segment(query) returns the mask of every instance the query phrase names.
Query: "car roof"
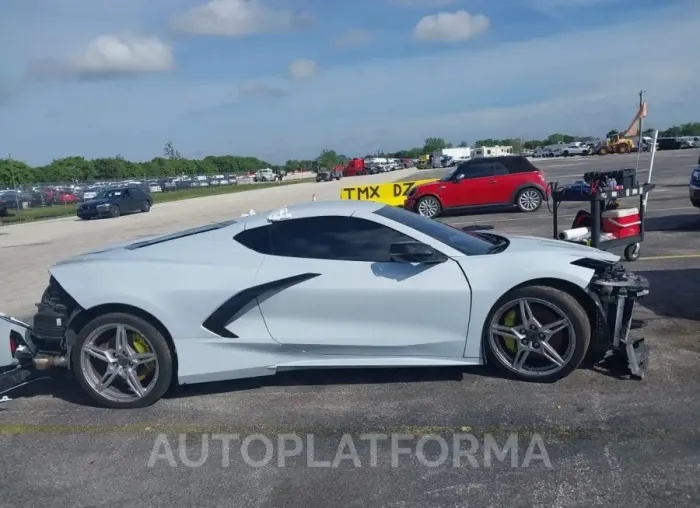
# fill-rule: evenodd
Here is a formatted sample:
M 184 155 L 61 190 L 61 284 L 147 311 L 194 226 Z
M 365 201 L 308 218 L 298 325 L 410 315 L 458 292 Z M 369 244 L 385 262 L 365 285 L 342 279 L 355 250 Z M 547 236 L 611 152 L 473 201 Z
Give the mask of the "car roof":
M 370 201 L 342 200 L 333 200 L 329 201 L 317 201 L 304 202 L 269 210 L 261 211 L 254 210 L 255 214 L 237 220 L 246 223 L 246 228 L 253 228 L 269 224 L 267 219 L 269 215 L 284 209 L 290 214 L 292 219 L 325 216 L 351 216 L 357 212 L 368 213 L 372 213 L 382 208 L 387 205 Z

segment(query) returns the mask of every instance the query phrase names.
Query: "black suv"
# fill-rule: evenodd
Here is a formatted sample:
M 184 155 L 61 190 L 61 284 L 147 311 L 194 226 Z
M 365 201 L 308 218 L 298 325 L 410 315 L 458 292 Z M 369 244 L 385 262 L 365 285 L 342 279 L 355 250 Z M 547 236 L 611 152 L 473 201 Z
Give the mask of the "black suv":
M 123 214 L 137 212 L 149 212 L 152 206 L 153 202 L 151 195 L 138 187 L 112 188 L 97 195 L 94 199 L 86 201 L 79 206 L 77 210 L 77 216 L 82 219 L 89 219 L 103 217 L 118 217 Z

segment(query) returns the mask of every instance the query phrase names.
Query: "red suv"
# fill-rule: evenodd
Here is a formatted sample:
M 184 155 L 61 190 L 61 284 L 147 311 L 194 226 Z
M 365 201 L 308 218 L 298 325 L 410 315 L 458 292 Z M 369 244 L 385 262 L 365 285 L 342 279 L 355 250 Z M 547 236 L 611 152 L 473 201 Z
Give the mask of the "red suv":
M 533 212 L 539 209 L 548 194 L 548 190 L 544 173 L 533 165 L 529 160 L 521 156 L 505 156 L 501 157 L 478 158 L 467 161 L 453 168 L 439 181 L 419 185 L 411 189 L 404 204 L 404 208 L 430 218 L 438 217 L 443 211 L 485 207 L 490 206 L 517 206 L 522 212 Z

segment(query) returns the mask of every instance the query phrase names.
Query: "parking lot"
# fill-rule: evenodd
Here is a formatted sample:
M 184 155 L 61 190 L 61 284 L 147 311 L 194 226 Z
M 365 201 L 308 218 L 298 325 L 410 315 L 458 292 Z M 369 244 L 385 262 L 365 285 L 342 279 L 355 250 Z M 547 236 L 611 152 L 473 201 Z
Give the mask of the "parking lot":
M 71 382 L 61 378 L 23 390 L 12 403 L 0 407 L 0 488 L 4 494 L 0 506 L 57 506 L 284 507 L 373 506 L 426 508 L 430 506 L 617 507 L 700 506 L 700 227 L 700 211 L 689 205 L 687 181 L 700 153 L 694 150 L 657 153 L 652 181 L 658 185 L 648 200 L 647 234 L 639 261 L 627 266 L 651 280 L 651 290 L 638 314 L 647 324 L 639 331 L 653 348 L 649 375 L 641 382 L 617 378 L 612 372 L 582 369 L 556 384 L 531 384 L 493 377 L 487 369 L 416 369 L 287 373 L 267 379 L 187 387 L 174 396 L 144 410 L 114 411 L 90 407 Z M 55 260 L 133 237 L 163 233 L 237 215 L 259 206 L 262 194 L 255 192 L 165 204 L 148 214 L 121 217 L 117 220 L 81 222 L 71 218 L 0 229 L 0 271 L 3 283 L 0 310 L 27 317 L 47 282 L 46 271 Z M 518 434 L 519 459 L 487 463 L 483 449 L 475 452 L 475 464 L 462 459 L 462 467 L 455 467 L 452 458 L 434 468 L 407 454 L 393 467 L 389 441 L 378 441 L 375 467 L 369 442 L 358 437 L 371 434 L 439 435 L 451 444 L 454 434 L 471 434 L 480 445 L 491 435 L 502 447 L 510 433 Z M 210 442 L 205 461 L 196 467 L 183 464 L 202 455 L 202 434 L 266 435 L 295 434 L 304 438 L 304 453 L 281 464 L 276 459 L 262 467 L 250 467 L 231 446 L 230 463 L 225 464 L 221 442 Z M 492 225 L 504 233 L 552 236 L 552 216 L 545 207 L 532 214 L 509 212 L 454 216 L 440 219 L 455 225 Z M 535 161 L 551 181 L 572 182 L 588 171 L 635 167 L 637 154 Z M 271 207 L 303 200 L 335 198 L 350 179 L 339 182 L 302 184 L 266 190 L 264 200 Z M 337 467 L 310 467 L 309 458 L 333 460 L 344 434 L 351 434 L 362 467 L 346 459 Z M 166 434 L 174 452 L 174 465 L 163 459 L 148 467 L 159 433 Z M 528 468 L 522 465 L 534 434 L 541 436 L 550 464 L 534 459 Z M 563 230 L 580 207 L 568 203 L 559 210 Z M 352 183 L 381 182 L 387 175 L 352 178 Z M 395 174 L 405 180 L 417 177 L 412 169 Z M 255 445 L 251 454 L 260 459 L 265 450 Z M 425 456 L 435 460 L 436 450 L 427 446 Z M 190 438 L 180 447 L 177 437 L 185 432 Z M 313 435 L 314 451 L 308 454 L 308 434 Z M 648 168 L 648 154 L 641 155 L 641 168 Z

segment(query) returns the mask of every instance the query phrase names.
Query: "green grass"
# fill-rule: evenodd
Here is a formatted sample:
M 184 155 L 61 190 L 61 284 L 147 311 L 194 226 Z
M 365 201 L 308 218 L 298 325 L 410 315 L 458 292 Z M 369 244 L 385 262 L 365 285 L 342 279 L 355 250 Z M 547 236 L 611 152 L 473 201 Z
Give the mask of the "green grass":
M 198 198 L 203 197 L 235 193 L 267 188 L 291 185 L 308 182 L 310 179 L 300 179 L 273 183 L 246 184 L 204 188 L 187 189 L 153 194 L 154 204 Z M 51 219 L 76 215 L 77 205 L 55 205 L 51 206 L 14 211 L 10 210 L 8 216 L 4 217 L 0 216 L 0 226 L 18 223 Z

